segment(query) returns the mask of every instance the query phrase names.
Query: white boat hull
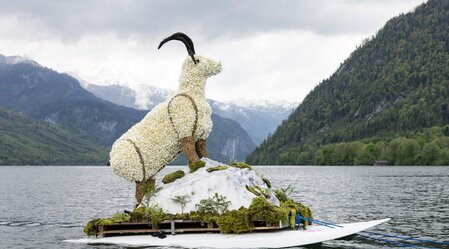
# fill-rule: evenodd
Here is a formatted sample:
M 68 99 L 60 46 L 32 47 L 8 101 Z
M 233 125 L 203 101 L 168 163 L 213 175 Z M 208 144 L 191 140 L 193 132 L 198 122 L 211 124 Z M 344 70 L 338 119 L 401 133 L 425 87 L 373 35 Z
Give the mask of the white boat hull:
M 148 235 L 108 237 L 102 238 L 89 238 L 74 240 L 67 240 L 67 242 L 93 244 L 109 244 L 133 247 L 152 246 L 170 246 L 186 248 L 280 248 L 307 245 L 340 238 L 348 236 L 373 227 L 389 220 L 389 219 L 355 223 L 339 224 L 341 227 L 334 228 L 318 225 L 308 226 L 307 230 L 288 230 L 272 232 L 258 232 L 242 234 L 185 234 L 169 235 L 164 239 L 162 239 Z

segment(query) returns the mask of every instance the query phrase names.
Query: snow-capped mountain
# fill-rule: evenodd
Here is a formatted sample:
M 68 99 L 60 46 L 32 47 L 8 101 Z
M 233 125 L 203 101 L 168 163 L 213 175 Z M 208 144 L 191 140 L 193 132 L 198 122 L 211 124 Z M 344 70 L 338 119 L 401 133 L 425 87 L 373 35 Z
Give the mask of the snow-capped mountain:
M 287 118 L 298 105 L 297 103 L 279 102 L 263 100 L 259 101 L 240 101 L 224 103 L 212 100 L 208 100 L 213 110 L 213 112 L 223 117 L 229 118 L 239 122 L 241 126 L 245 129 L 253 140 L 256 145 L 260 144 L 268 135 L 276 130 L 277 126 L 281 124 L 283 120 Z
M 38 63 L 33 60 L 31 60 L 21 56 L 7 56 L 0 54 L 0 64 L 7 64 L 11 65 L 21 63 L 25 63 L 30 64 L 36 66 L 40 66 Z
M 256 145 L 261 143 L 270 133 L 274 132 L 277 127 L 298 105 L 298 103 L 279 101 L 257 100 L 258 101 L 238 100 L 224 103 L 219 101 L 212 100 L 208 100 L 212 108 L 214 113 L 223 117 L 232 119 L 238 122 L 249 134 Z M 165 89 L 147 85 L 141 85 L 134 89 L 121 85 L 106 85 L 84 84 L 84 87 L 95 95 L 99 97 L 117 104 L 124 106 L 142 110 L 149 110 L 159 103 L 163 101 L 170 95 L 172 91 Z
M 142 110 L 149 110 L 159 103 L 163 101 L 171 94 L 171 90 L 151 86 L 139 85 L 137 90 L 132 89 L 126 86 L 120 85 L 104 85 L 88 84 L 84 84 L 85 89 L 89 91 L 98 97 L 113 102 L 113 103 L 132 108 Z

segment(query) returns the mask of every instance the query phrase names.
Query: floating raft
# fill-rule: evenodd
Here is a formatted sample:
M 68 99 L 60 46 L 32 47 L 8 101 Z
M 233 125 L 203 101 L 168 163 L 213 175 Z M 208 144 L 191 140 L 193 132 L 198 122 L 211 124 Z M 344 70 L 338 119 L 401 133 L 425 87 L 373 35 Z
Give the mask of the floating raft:
M 174 220 L 170 221 L 166 221 L 160 222 L 157 226 L 153 226 L 150 222 L 125 222 L 108 225 L 103 225 L 98 227 L 99 233 L 97 234 L 106 237 L 128 235 L 142 235 L 149 234 L 160 231 L 161 232 L 172 235 L 184 233 L 219 233 L 220 231 L 218 227 L 215 223 L 203 223 L 198 221 L 184 220 Z M 269 231 L 287 228 L 290 225 L 281 223 L 272 223 L 265 221 L 252 221 L 251 224 L 252 231 Z
M 307 230 L 280 230 L 269 232 L 253 232 L 242 234 L 237 234 L 199 233 L 189 234 L 169 235 L 164 239 L 159 238 L 146 235 L 124 236 L 101 238 L 92 238 L 73 240 L 68 240 L 65 242 L 91 244 L 105 244 L 136 247 L 159 246 L 172 246 L 184 248 L 281 248 L 308 245 L 345 237 L 373 227 L 389 220 L 388 219 L 370 221 L 355 223 L 339 224 L 340 227 L 332 228 L 327 226 L 315 225 L 308 226 Z

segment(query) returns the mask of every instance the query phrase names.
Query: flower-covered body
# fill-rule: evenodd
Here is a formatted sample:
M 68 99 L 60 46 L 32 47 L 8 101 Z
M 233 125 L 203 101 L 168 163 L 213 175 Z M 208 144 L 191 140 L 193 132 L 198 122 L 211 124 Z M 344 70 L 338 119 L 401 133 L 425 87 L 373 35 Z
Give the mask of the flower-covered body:
M 180 78 L 180 82 L 179 89 L 170 97 L 165 101 L 159 104 L 151 111 L 139 122 L 122 135 L 113 145 L 110 154 L 110 164 L 115 174 L 121 176 L 130 181 L 143 181 L 152 177 L 170 162 L 175 159 L 182 149 L 181 139 L 192 136 L 194 141 L 203 140 L 207 139 L 212 129 L 211 109 L 205 98 L 205 85 L 207 78 L 220 72 L 221 70 L 221 64 L 200 56 L 195 55 L 196 63 L 189 57 L 184 61 Z

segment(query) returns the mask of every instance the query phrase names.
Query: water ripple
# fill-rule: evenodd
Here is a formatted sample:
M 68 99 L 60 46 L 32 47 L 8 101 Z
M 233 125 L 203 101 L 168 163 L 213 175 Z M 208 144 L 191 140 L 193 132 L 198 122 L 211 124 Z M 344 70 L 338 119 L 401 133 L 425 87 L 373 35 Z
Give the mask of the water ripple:
M 312 208 L 315 218 L 339 223 L 360 221 L 390 217 L 391 221 L 376 228 L 375 231 L 408 236 L 416 236 L 428 239 L 447 240 L 449 232 L 449 167 L 340 167 L 283 166 L 279 167 L 255 167 L 259 173 L 269 177 L 275 189 L 292 185 L 295 189 L 291 196 Z M 84 237 L 82 228 L 86 221 L 95 218 L 108 216 L 134 207 L 134 185 L 116 176 L 106 167 L 0 167 L 0 239 L 2 248 L 118 248 L 113 246 L 96 246 L 67 244 L 64 240 Z M 323 243 L 315 248 L 395 248 L 390 246 L 358 236 L 354 236 L 347 240 L 336 240 Z M 167 167 L 158 175 L 159 182 L 162 175 L 182 167 Z M 28 184 L 16 184 L 24 181 Z

